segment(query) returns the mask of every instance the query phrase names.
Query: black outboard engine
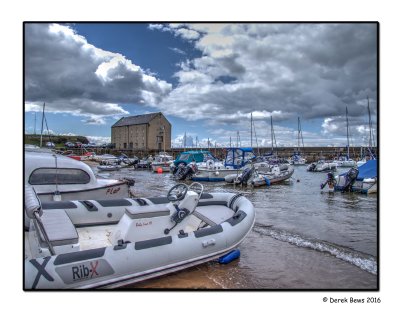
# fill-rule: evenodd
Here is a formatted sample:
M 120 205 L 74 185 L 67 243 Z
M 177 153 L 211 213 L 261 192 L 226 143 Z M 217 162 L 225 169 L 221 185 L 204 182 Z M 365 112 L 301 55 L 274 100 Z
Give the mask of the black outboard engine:
M 187 165 L 183 162 L 174 167 L 174 168 L 172 172 L 175 178 L 180 179 L 180 178 L 184 173 L 186 166 Z
M 196 163 L 192 163 L 194 162 L 187 164 L 189 165 L 180 164 L 174 175 L 177 180 L 180 180 L 191 179 L 192 176 L 197 173 L 198 169 Z
M 197 173 L 198 169 L 196 163 L 192 163 L 194 162 L 190 163 L 186 166 L 183 176 L 184 178 L 182 179 L 191 179 L 193 175 Z
M 351 168 L 347 173 L 345 176 L 345 183 L 343 187 L 342 192 L 347 191 L 351 191 L 352 186 L 356 180 L 358 176 L 359 172 L 357 168 Z
M 317 165 L 316 163 L 311 163 L 308 168 L 307 170 L 310 171 L 314 171 Z
M 247 182 L 250 178 L 252 174 L 252 169 L 250 168 L 245 168 L 242 173 L 237 179 L 236 183 L 239 184 L 246 184 Z

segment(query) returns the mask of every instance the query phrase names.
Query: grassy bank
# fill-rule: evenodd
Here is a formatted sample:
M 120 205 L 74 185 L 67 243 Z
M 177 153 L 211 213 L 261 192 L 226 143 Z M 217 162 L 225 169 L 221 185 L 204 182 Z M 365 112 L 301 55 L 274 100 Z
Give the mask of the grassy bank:
M 56 147 L 64 147 L 65 142 L 73 142 L 71 143 L 82 142 L 80 143 L 85 144 L 89 143 L 88 139 L 86 137 L 82 136 L 63 136 L 53 135 L 47 136 L 49 135 L 44 135 L 42 139 L 43 146 L 45 146 L 47 142 L 51 141 L 52 142 L 54 143 Z M 29 134 L 25 134 L 24 139 L 24 144 L 30 144 L 39 146 L 40 144 L 40 135 Z

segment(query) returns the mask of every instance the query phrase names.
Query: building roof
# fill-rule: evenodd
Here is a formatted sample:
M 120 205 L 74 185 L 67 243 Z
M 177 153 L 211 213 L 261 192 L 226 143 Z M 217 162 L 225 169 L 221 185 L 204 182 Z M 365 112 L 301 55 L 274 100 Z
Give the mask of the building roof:
M 152 113 L 140 115 L 125 117 L 123 117 L 115 123 L 112 127 L 128 126 L 133 125 L 146 124 L 150 122 L 153 118 L 163 113 L 159 112 L 155 112 L 157 113 Z

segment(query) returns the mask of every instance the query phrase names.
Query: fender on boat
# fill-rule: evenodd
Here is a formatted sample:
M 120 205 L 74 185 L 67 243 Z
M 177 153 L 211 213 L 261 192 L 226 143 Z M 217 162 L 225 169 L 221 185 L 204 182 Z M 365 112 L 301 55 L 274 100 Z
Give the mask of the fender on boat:
M 238 249 L 236 249 L 223 256 L 218 259 L 218 262 L 221 264 L 227 264 L 239 258 L 240 256 L 240 250 Z

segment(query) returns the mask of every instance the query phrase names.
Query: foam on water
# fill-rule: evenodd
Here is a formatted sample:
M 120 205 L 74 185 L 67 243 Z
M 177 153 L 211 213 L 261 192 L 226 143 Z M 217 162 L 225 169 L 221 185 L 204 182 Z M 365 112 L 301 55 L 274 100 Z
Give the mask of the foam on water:
M 264 225 L 256 223 L 253 229 L 256 232 L 262 235 L 269 236 L 277 240 L 289 243 L 299 247 L 311 249 L 329 254 L 337 258 L 352 264 L 372 274 L 377 275 L 377 261 L 373 256 L 344 247 L 324 241 L 315 239 L 309 239 L 297 234 L 274 228 L 269 225 Z

